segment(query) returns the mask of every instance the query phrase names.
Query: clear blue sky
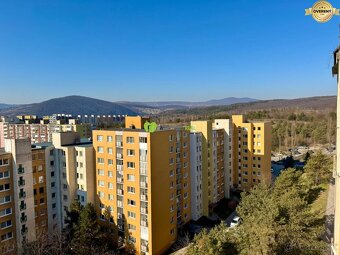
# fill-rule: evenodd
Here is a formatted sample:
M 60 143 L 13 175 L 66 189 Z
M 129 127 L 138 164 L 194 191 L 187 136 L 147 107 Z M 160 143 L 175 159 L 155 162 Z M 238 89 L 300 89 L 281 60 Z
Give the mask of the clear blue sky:
M 170 100 L 186 100 L 195 101 L 228 97 L 251 97 L 261 99 L 284 98 L 292 98 L 323 95 L 334 95 L 336 91 L 336 80 L 331 77 L 332 51 L 338 44 L 340 16 L 336 17 L 326 24 L 319 24 L 310 17 L 304 17 L 304 9 L 312 6 L 315 1 L 278 1 L 260 0 L 256 1 L 242 0 L 233 1 L 225 0 L 107 0 L 56 0 L 26 1 L 9 0 L 0 2 L 0 103 L 22 103 L 39 102 L 51 98 L 76 94 L 112 101 L 122 100 L 145 101 Z M 340 1 L 331 1 L 334 6 L 340 8 Z

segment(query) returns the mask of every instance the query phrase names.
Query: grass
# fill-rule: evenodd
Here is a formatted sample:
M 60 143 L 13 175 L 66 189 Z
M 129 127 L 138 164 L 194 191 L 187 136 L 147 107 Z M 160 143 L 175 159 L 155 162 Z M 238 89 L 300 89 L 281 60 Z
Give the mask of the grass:
M 311 205 L 311 212 L 315 213 L 321 218 L 325 217 L 325 213 L 327 205 L 328 192 L 329 188 L 329 184 L 328 183 L 324 183 L 319 185 L 321 191 L 316 199 Z

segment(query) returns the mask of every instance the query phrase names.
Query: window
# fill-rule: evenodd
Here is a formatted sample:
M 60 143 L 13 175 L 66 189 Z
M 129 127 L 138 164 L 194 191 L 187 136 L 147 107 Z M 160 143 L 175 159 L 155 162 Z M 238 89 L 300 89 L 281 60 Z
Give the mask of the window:
M 113 171 L 108 171 L 108 177 L 113 177 Z
M 112 136 L 107 136 L 107 142 L 112 142 L 113 140 Z
M 0 228 L 2 229 L 12 226 L 12 221 L 10 220 L 5 221 L 0 223 Z
M 134 137 L 127 137 L 126 142 L 130 144 L 133 143 L 134 143 Z
M 11 232 L 1 235 L 1 241 L 3 241 L 13 238 L 13 234 L 14 233 Z
M 128 156 L 134 156 L 135 154 L 135 150 L 129 149 L 127 151 Z
M 136 216 L 136 213 L 128 211 L 128 217 L 130 218 L 134 218 L 135 220 Z
M 173 141 L 173 135 L 169 135 L 169 141 Z
M 173 164 L 174 162 L 174 158 L 170 158 L 169 160 L 169 164 Z
M 44 181 L 44 176 L 39 176 L 39 183 L 43 183 Z
M 170 230 L 170 234 L 173 235 L 174 235 L 175 232 L 173 228 Z
M 108 183 L 108 187 L 109 189 L 113 189 L 113 183 L 109 182 Z
M 261 130 L 261 127 L 258 127 L 257 130 Z
M 147 137 L 139 137 L 139 142 L 142 143 L 147 143 Z
M 4 171 L 6 172 L 0 172 L 0 179 L 2 179 L 9 178 L 10 174 L 9 175 L 9 171 Z
M 170 212 L 173 212 L 174 210 L 174 205 L 171 205 L 170 210 Z
M 104 170 L 102 169 L 98 169 L 98 175 L 103 176 L 104 176 Z
M 128 238 L 131 243 L 136 243 L 136 238 L 132 236 L 129 236 Z
M 108 159 L 108 165 L 113 165 L 113 160 L 112 159 Z
M 130 168 L 134 169 L 135 167 L 135 163 L 133 162 L 127 162 L 127 167 Z
M 171 170 L 170 173 L 170 177 L 173 177 L 174 175 L 174 170 Z
M 97 148 L 97 152 L 100 153 L 104 153 L 104 148 L 99 146 Z
M 6 184 L 1 184 L 0 187 L 0 192 L 3 191 L 9 190 L 10 188 L 10 184 L 8 183 Z
M 9 164 L 9 159 L 0 159 L 0 166 L 7 165 Z
M 106 186 L 105 185 L 104 181 L 100 180 L 98 182 L 98 186 L 102 187 Z
M 131 193 L 135 193 L 135 188 L 133 187 L 128 186 L 128 192 Z
M 101 135 L 97 135 L 97 140 L 98 142 L 102 142 L 103 140 L 103 136 Z
M 134 200 L 128 199 L 128 205 L 135 206 L 136 206 L 136 202 Z
M 113 149 L 110 147 L 108 148 L 107 149 L 108 154 L 113 154 Z
M 183 168 L 187 168 L 188 164 L 189 163 L 185 162 L 183 164 Z
M 12 208 L 5 208 L 7 209 L 0 210 L 0 217 L 4 217 L 4 216 L 12 214 Z
M 128 229 L 130 230 L 134 230 L 132 231 L 136 230 L 136 226 L 131 224 L 128 224 Z
M 185 148 L 187 147 L 187 143 L 185 141 L 183 144 L 184 149 Z
M 114 199 L 114 195 L 110 194 L 108 196 L 108 200 L 112 201 Z
M 135 181 L 135 176 L 131 174 L 128 174 L 127 176 L 127 180 L 131 181 Z
M 100 191 L 98 191 L 98 194 L 99 198 L 104 198 L 105 196 L 104 192 Z
M 6 195 L 8 196 L 0 197 L 0 204 L 5 204 L 11 202 L 11 196 L 10 195 Z
M 44 187 L 40 187 L 39 190 L 40 195 L 42 193 L 44 193 Z
M 97 158 L 97 163 L 102 164 L 104 164 L 104 158 Z

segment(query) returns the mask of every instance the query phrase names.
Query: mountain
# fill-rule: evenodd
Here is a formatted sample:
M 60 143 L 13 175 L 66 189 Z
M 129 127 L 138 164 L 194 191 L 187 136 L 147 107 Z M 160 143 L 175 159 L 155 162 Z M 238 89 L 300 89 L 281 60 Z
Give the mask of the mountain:
M 10 108 L 15 106 L 16 105 L 4 104 L 0 103 L 0 109 L 5 109 Z
M 195 108 L 174 110 L 168 111 L 165 114 L 171 115 L 176 114 L 216 114 L 222 113 L 233 114 L 245 113 L 251 111 L 265 110 L 282 109 L 287 109 L 305 110 L 328 111 L 330 110 L 335 111 L 336 107 L 336 96 L 323 96 L 319 97 L 314 97 L 291 99 L 285 99 L 265 100 L 257 101 L 246 103 L 241 103 L 224 106 L 197 107 Z
M 136 115 L 140 113 L 135 110 L 126 106 L 118 103 L 114 103 L 106 101 L 87 97 L 77 96 L 68 96 L 64 97 L 52 99 L 39 103 L 20 105 L 5 109 L 0 109 L 0 115 L 11 116 L 15 116 L 23 114 L 31 114 L 41 116 L 47 115 L 51 115 L 57 113 L 62 113 L 75 115 L 82 114 L 119 114 Z
M 199 102 L 177 101 L 169 101 L 147 102 L 132 102 L 122 101 L 117 103 L 121 103 L 125 105 L 130 105 L 134 107 L 141 106 L 145 106 L 153 108 L 158 108 L 163 110 L 178 109 L 197 107 L 219 106 L 228 105 L 239 103 L 245 103 L 259 101 L 256 99 L 250 98 L 244 97 L 246 98 L 242 98 L 228 97 L 229 98 L 225 98 L 216 100 L 216 99 L 212 100 Z

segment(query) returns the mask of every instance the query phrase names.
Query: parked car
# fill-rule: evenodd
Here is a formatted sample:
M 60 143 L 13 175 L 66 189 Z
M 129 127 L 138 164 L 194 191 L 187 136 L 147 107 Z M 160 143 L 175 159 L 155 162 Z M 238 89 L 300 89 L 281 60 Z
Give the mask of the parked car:
M 239 216 L 235 216 L 232 220 L 230 224 L 230 228 L 233 228 L 239 225 L 240 225 L 240 224 L 242 220 Z

